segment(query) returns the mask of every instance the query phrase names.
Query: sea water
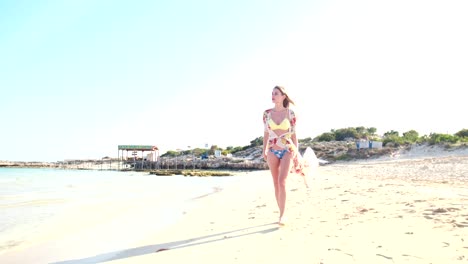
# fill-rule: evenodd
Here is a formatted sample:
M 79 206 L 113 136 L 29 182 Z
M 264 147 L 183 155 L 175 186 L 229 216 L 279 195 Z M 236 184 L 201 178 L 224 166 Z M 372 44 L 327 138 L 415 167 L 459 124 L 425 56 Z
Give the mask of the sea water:
M 122 204 L 129 204 L 134 213 L 140 213 L 144 210 L 148 211 L 140 214 L 153 219 L 125 219 L 122 221 L 126 222 L 137 221 L 142 224 L 147 224 L 158 225 L 162 228 L 176 221 L 194 204 L 194 198 L 202 197 L 222 188 L 234 180 L 234 177 L 210 177 L 156 176 L 141 172 L 130 172 L 87 170 L 39 169 L 17 168 L 0 168 L 0 256 L 2 252 L 20 245 L 32 238 L 32 234 L 37 233 L 50 222 L 68 212 L 88 206 L 100 206 L 104 209 L 108 206 L 118 206 Z

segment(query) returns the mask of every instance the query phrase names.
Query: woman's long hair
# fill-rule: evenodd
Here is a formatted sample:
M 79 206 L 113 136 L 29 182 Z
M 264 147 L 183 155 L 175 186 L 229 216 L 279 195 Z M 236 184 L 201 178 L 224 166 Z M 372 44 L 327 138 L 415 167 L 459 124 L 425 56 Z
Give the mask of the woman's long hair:
M 290 104 L 295 105 L 294 101 L 289 97 L 284 87 L 280 86 L 276 86 L 273 88 L 278 90 L 283 94 L 281 95 L 285 95 L 286 97 L 283 101 L 283 106 L 286 108 L 288 108 Z

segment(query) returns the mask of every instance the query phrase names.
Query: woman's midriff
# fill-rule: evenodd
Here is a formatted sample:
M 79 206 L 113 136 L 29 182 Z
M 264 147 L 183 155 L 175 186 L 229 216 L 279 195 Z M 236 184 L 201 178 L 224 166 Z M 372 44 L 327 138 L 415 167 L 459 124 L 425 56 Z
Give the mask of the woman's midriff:
M 274 149 L 275 150 L 281 150 L 285 149 L 285 147 L 281 147 L 275 144 L 270 142 L 270 148 Z M 273 132 L 277 135 L 283 135 L 283 134 L 288 132 L 288 130 L 273 130 Z M 280 140 L 281 136 L 276 140 Z

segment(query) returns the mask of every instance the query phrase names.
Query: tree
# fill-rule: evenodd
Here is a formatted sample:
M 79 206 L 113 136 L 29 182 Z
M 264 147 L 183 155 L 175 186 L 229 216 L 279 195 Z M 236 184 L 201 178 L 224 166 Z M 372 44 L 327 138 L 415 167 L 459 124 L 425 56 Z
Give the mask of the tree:
M 399 132 L 397 131 L 392 130 L 384 133 L 384 137 L 395 136 L 399 137 L 397 136 L 399 136 Z
M 173 157 L 177 156 L 178 152 L 171 150 L 170 150 L 165 153 L 166 154 L 161 155 L 161 157 Z
M 368 133 L 371 135 L 375 135 L 375 134 L 377 131 L 378 130 L 374 127 L 371 127 L 367 129 Z
M 383 140 L 383 144 L 384 146 L 388 144 L 388 143 L 392 143 L 396 146 L 399 146 L 403 144 L 404 143 L 403 138 L 402 138 L 395 134 L 390 134 L 386 136 L 385 137 Z
M 414 130 L 409 130 L 411 131 L 404 132 L 403 135 L 403 139 L 408 143 L 413 143 L 417 141 L 419 137 L 419 136 L 418 132 Z
M 209 155 L 214 155 L 216 149 L 217 151 L 219 149 L 217 145 L 212 145 L 209 151 Z
M 358 138 L 358 134 L 355 128 L 342 128 L 344 129 L 339 129 L 334 132 L 335 134 L 335 140 L 339 141 L 343 141 L 349 138 L 355 139 Z
M 321 142 L 325 141 L 327 142 L 336 140 L 335 139 L 335 134 L 331 132 L 327 132 L 325 133 L 324 133 L 317 137 L 317 140 Z
M 429 137 L 429 142 L 430 144 L 447 143 L 457 143 L 460 139 L 459 137 L 455 135 L 443 134 L 435 133 L 431 133 Z
M 365 127 L 361 126 L 357 127 L 355 129 L 358 134 L 362 135 L 367 133 L 367 129 Z
M 455 135 L 461 138 L 463 138 L 468 137 L 468 129 L 463 129 L 459 131 L 455 134 Z
M 262 146 L 263 144 L 263 136 L 259 137 L 257 137 L 257 138 L 251 141 L 250 142 L 250 146 L 253 147 L 258 146 Z

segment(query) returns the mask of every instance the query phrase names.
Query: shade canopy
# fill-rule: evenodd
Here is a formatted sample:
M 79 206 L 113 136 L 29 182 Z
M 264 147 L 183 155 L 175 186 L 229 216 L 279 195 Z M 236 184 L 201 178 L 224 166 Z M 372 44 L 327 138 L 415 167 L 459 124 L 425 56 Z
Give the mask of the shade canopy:
M 118 150 L 136 151 L 152 151 L 157 150 L 159 149 L 155 146 L 151 145 L 118 145 Z

